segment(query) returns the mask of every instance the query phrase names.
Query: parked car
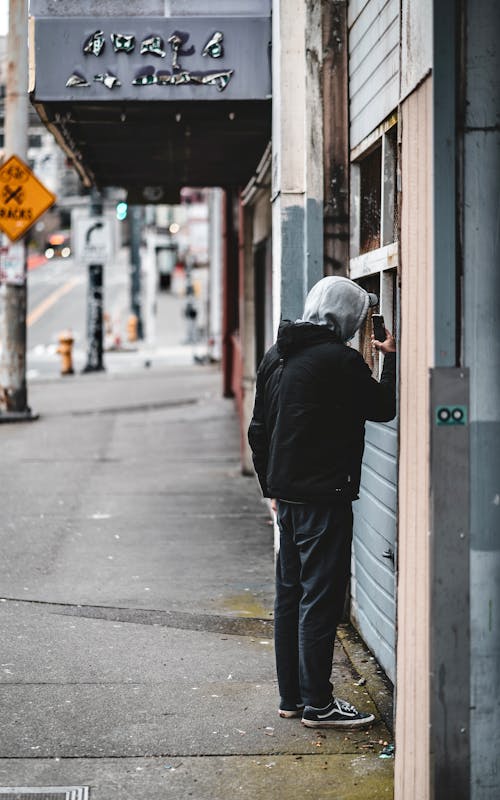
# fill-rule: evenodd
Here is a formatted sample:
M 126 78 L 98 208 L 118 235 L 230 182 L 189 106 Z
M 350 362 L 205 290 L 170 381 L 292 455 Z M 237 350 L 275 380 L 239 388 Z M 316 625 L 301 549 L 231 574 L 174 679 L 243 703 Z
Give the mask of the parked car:
M 47 259 L 58 258 L 68 258 L 71 254 L 70 236 L 66 233 L 61 232 L 59 233 L 50 234 L 46 243 L 44 254 Z

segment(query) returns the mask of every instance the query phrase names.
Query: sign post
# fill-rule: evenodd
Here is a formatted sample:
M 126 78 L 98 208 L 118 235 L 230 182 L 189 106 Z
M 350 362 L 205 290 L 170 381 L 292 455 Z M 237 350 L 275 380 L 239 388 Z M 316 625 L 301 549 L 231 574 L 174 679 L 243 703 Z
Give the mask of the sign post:
M 103 264 L 89 264 L 88 271 L 88 295 L 87 318 L 87 362 L 82 373 L 101 371 L 105 369 L 103 361 Z
M 102 205 L 99 199 L 95 195 L 92 205 L 92 216 L 84 221 L 85 227 L 83 257 L 88 266 L 88 294 L 87 317 L 87 362 L 82 373 L 101 371 L 105 369 L 103 361 L 103 316 L 104 294 L 104 264 L 108 256 L 109 244 L 109 236 L 108 223 L 102 217 Z
M 135 205 L 130 207 L 130 307 L 131 313 L 137 320 L 137 338 L 143 339 L 142 304 L 141 277 L 141 245 L 143 216 L 142 207 Z

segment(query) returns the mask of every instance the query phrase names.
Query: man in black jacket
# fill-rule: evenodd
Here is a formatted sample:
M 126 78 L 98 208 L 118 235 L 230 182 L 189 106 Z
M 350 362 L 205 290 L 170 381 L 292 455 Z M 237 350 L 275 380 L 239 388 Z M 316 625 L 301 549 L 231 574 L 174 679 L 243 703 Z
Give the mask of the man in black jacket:
M 369 368 L 357 350 L 346 345 L 365 320 L 369 306 L 377 305 L 377 297 L 345 277 L 325 277 L 309 292 L 301 321 L 281 323 L 276 344 L 266 353 L 258 370 L 254 411 L 248 434 L 255 468 L 264 496 L 271 498 L 280 531 L 280 549 L 276 566 L 275 645 L 280 701 L 279 716 L 295 717 L 302 713 L 302 723 L 311 727 L 358 727 L 371 723 L 374 718 L 333 695 L 330 679 L 336 629 L 341 617 L 350 568 L 352 533 L 352 501 L 358 498 L 365 420 L 388 421 L 395 417 L 395 341 L 387 330 L 385 342 L 372 342 L 385 358 L 380 383 L 373 379 Z

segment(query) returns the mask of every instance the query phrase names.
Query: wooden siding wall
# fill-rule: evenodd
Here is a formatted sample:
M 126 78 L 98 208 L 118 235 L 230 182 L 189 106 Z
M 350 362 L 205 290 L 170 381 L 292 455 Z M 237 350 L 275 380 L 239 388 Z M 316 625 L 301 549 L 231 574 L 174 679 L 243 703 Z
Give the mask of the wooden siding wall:
M 400 382 L 399 532 L 398 551 L 398 618 L 395 795 L 396 800 L 427 800 L 429 792 L 429 490 L 429 369 L 433 364 L 432 152 L 432 81 L 430 77 L 401 104 L 402 129 L 401 312 Z
M 400 22 L 400 0 L 350 0 L 348 8 L 349 48 L 350 145 L 352 149 L 390 114 L 397 106 L 399 98 Z

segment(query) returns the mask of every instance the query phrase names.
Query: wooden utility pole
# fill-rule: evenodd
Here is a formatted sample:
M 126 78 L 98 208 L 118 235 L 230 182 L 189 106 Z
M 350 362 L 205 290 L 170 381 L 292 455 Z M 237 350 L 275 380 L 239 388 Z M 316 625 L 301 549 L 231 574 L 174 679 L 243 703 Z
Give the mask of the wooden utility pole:
M 27 289 L 26 249 L 23 241 L 21 249 L 16 245 L 20 268 L 13 279 L 8 273 L 0 282 L 0 421 L 24 419 L 33 419 L 27 400 L 26 367 L 26 323 Z M 16 155 L 26 162 L 28 145 L 28 0 L 9 0 L 9 29 L 7 49 L 7 69 L 5 111 L 5 158 Z M 5 248 L 9 247 L 5 238 Z

